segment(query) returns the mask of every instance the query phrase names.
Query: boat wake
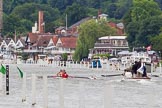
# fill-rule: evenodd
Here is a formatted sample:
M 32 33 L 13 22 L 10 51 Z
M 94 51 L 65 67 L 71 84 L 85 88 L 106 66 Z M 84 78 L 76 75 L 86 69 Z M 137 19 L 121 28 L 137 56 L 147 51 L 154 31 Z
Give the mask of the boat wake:
M 149 80 L 141 79 L 136 82 L 144 85 L 149 85 L 155 83 L 151 80 Z

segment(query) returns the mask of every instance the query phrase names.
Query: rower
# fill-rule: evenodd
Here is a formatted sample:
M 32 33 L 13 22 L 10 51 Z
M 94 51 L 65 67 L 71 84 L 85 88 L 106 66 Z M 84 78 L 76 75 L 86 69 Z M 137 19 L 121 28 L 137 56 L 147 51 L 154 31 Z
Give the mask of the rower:
M 62 78 L 68 78 L 68 75 L 64 69 L 63 71 Z
M 60 77 L 64 78 L 68 78 L 68 75 L 65 70 L 59 70 L 61 71 L 57 73 L 57 76 Z

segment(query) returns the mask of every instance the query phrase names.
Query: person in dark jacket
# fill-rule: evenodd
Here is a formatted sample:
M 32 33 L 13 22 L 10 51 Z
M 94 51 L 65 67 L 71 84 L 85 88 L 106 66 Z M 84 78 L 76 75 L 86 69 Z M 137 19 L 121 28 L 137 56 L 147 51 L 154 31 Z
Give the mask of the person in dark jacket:
M 138 63 L 136 60 L 134 64 L 133 63 L 131 74 L 132 72 L 132 77 L 134 77 L 134 73 L 136 77 L 137 75 Z

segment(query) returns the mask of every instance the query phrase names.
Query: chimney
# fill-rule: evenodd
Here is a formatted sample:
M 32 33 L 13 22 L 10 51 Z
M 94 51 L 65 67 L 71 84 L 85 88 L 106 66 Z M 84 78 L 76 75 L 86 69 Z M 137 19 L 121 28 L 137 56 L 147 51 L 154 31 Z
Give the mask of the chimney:
M 44 22 L 43 15 L 43 11 L 39 11 L 38 22 L 38 32 L 40 33 L 44 33 L 44 25 L 45 27 Z
M 101 9 L 99 9 L 98 12 L 98 19 L 100 19 L 100 16 L 102 12 L 101 13 Z

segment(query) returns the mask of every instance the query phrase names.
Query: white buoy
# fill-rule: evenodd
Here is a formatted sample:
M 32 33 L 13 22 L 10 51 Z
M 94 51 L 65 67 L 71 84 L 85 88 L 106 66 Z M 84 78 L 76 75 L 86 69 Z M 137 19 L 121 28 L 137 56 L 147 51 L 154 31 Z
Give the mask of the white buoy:
M 35 105 L 36 103 L 36 75 L 34 74 L 32 74 L 32 105 Z
M 42 108 L 48 108 L 48 95 L 47 82 L 47 75 L 45 73 L 43 76 L 43 97 L 44 101 L 43 99 L 44 103 L 44 107 Z
M 22 102 L 26 101 L 26 73 L 24 71 L 23 75 L 23 79 L 22 90 Z
M 112 103 L 113 101 L 112 102 L 113 94 L 113 89 L 111 85 L 106 85 L 104 88 L 104 108 L 114 108 L 112 107 Z
M 60 82 L 59 91 L 59 103 L 60 107 L 58 108 L 64 108 L 64 79 L 60 78 Z

